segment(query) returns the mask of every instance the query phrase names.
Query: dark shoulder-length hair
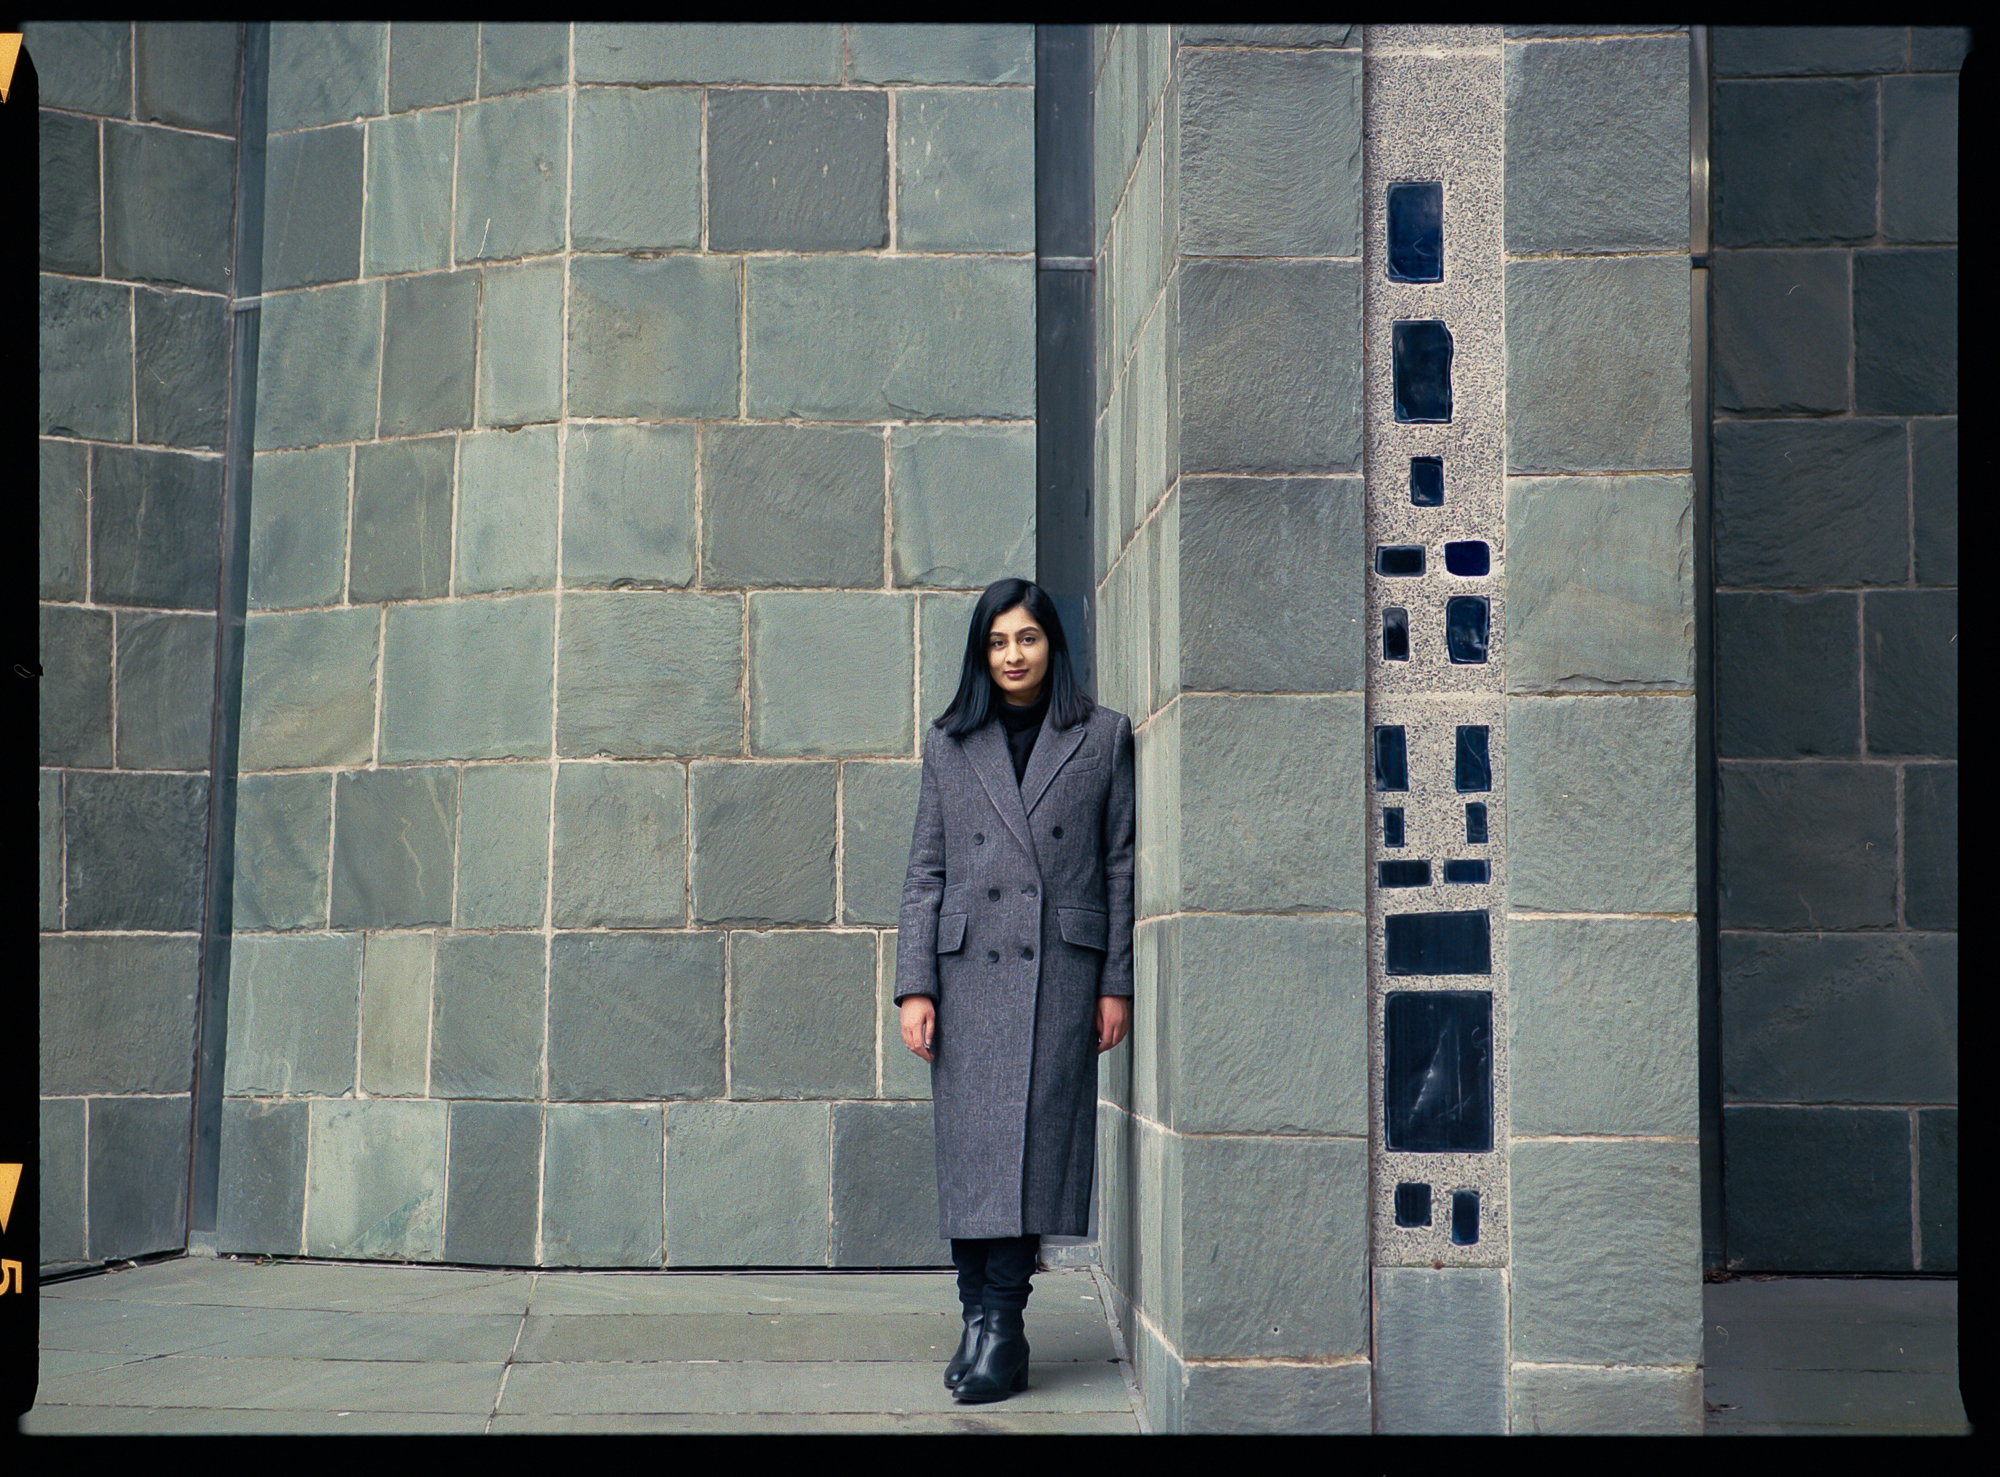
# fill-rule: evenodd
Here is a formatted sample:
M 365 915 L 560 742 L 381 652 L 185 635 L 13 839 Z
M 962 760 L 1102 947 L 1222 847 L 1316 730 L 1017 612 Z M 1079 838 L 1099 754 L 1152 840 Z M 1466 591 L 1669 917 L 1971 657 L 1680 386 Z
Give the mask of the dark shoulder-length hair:
M 1093 700 L 1076 681 L 1070 649 L 1052 597 L 1038 584 L 1017 578 L 1004 578 L 988 586 L 976 603 L 969 622 L 960 681 L 952 702 L 933 723 L 956 740 L 984 725 L 993 715 L 996 698 L 987 651 L 991 625 L 998 615 L 1021 605 L 1043 632 L 1049 644 L 1049 668 L 1044 680 L 1049 692 L 1051 720 L 1056 728 L 1070 728 L 1085 721 L 1096 707 Z

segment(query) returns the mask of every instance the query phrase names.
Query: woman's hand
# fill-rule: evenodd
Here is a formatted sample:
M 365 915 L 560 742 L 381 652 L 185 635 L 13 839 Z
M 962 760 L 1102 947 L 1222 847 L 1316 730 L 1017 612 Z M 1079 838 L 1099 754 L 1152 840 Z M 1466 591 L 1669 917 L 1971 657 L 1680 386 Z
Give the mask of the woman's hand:
M 934 1001 L 923 995 L 910 995 L 903 1000 L 900 1007 L 900 1025 L 903 1042 L 910 1050 L 927 1063 L 935 1060 L 933 1045 L 935 1037 L 936 1010 Z
M 1128 997 L 1098 996 L 1096 1008 L 1097 1051 L 1100 1055 L 1118 1045 L 1128 1035 L 1131 1018 L 1131 1001 Z

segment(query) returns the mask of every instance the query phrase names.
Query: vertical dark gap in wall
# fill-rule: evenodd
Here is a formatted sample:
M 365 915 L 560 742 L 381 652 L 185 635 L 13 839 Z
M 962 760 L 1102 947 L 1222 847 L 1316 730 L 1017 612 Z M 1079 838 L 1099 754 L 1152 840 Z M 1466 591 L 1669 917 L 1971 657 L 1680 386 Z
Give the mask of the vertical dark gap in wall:
M 1037 26 L 1036 32 L 1035 109 L 1035 198 L 1037 265 L 1036 390 L 1037 441 L 1036 578 L 1056 602 L 1082 686 L 1095 694 L 1092 503 L 1094 417 L 1092 47 L 1090 26 Z
M 269 23 L 245 23 L 240 48 L 223 493 L 221 520 L 207 843 L 193 1085 L 193 1116 L 188 1207 L 189 1247 L 213 1250 L 219 1198 L 219 1161 L 232 926 L 233 844 L 250 530 L 249 515 L 259 339 L 269 41 Z
M 1690 26 L 1690 111 L 1691 393 L 1695 636 L 1698 976 L 1698 1080 L 1703 1270 L 1718 1271 L 1725 1265 L 1725 1240 L 1716 851 L 1718 775 L 1715 754 L 1715 726 L 1712 515 L 1711 240 L 1709 145 L 1711 92 L 1708 26 Z

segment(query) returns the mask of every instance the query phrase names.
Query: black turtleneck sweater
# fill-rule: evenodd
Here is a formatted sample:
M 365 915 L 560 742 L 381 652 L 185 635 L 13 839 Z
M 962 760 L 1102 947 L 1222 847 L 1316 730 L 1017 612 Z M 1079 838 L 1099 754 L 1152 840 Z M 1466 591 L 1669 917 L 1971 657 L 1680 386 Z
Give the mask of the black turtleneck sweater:
M 1035 702 L 1024 707 L 1008 703 L 996 688 L 993 694 L 993 702 L 1004 730 L 1018 786 L 1023 778 L 1049 705 L 1049 683 L 1045 680 Z

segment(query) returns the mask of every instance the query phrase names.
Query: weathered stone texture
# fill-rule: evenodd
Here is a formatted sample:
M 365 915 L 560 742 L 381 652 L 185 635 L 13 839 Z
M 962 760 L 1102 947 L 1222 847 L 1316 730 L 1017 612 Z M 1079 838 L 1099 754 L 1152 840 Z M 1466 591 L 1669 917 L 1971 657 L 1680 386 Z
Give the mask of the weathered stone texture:
M 247 774 L 239 776 L 236 787 L 232 923 L 236 930 L 321 928 L 327 925 L 329 900 L 329 853 L 332 819 L 332 774 Z
M 1714 88 L 1711 157 L 1715 239 L 1720 246 L 1799 245 L 1862 241 L 1875 234 L 1877 182 L 1877 88 L 1872 82 L 1852 80 L 1719 81 Z
M 276 609 L 338 605 L 347 557 L 346 537 L 349 511 L 350 453 L 344 446 L 262 455 L 254 461 L 247 602 L 250 609 Z
M 194 937 L 43 937 L 38 944 L 39 1091 L 46 1096 L 188 1092 L 190 1083 L 195 998 L 198 981 L 198 942 Z
M 87 1257 L 93 1261 L 109 1261 L 182 1248 L 186 1245 L 187 1151 L 190 1129 L 190 1097 L 178 1096 L 95 1099 L 90 1103 L 87 1174 L 88 1236 Z
M 874 1095 L 874 1043 L 875 944 L 873 934 L 795 931 L 757 932 L 734 933 L 730 948 L 731 1096 L 743 1099 L 820 1098 L 865 1098 Z
M 232 942 L 228 1033 L 225 1086 L 231 1095 L 291 1096 L 351 1094 L 355 1082 L 357 1001 L 362 972 L 363 940 L 357 935 L 308 935 L 295 937 L 241 936 Z
M 708 101 L 708 241 L 713 250 L 854 251 L 887 245 L 887 94 L 875 91 L 746 89 L 711 92 Z
M 133 436 L 132 363 L 132 289 L 126 286 L 45 276 L 41 278 L 38 322 L 39 364 L 38 429 L 41 433 L 128 442 Z
M 842 923 L 893 927 L 897 925 L 922 768 L 915 763 L 848 763 L 843 765 Z
M 570 427 L 565 454 L 562 560 L 565 587 L 615 586 L 675 587 L 688 585 L 695 573 L 695 435 L 692 427 L 677 425 L 579 425 Z
M 450 577 L 455 438 L 439 437 L 367 444 L 355 448 L 351 543 L 348 564 L 349 598 L 358 601 L 435 598 L 446 593 Z
M 516 431 L 486 432 L 466 437 L 461 441 L 456 546 L 456 587 L 459 592 L 487 592 L 551 588 L 557 581 L 559 438 L 555 427 L 534 427 Z
M 1705 1424 L 1701 1368 L 1600 1368 L 1596 1367 L 1514 1365 L 1510 1393 L 1510 1430 L 1515 1434 L 1632 1436 L 1700 1434 Z
M 697 763 L 690 765 L 690 865 L 694 918 L 701 923 L 768 924 L 829 924 L 833 919 L 835 884 L 835 767 L 832 763 Z
M 336 780 L 331 891 L 331 924 L 335 929 L 448 925 L 452 920 L 452 887 L 458 811 L 458 774 L 451 768 L 398 769 L 341 773 Z
M 262 285 L 266 291 L 354 279 L 359 273 L 362 234 L 364 130 L 360 125 L 276 134 L 266 145 Z
M 662 1136 L 660 1107 L 552 1103 L 547 1111 L 541 1221 L 542 1261 L 556 1265 L 658 1267 L 662 1260 Z
M 898 248 L 902 249 L 977 252 L 1022 252 L 1034 248 L 1034 93 L 1028 89 L 911 89 L 898 93 L 896 170 Z
M 829 1107 L 823 1103 L 673 1103 L 666 1107 L 667 1263 L 673 1266 L 765 1265 L 770 1266 L 826 1266 L 829 1258 Z
M 104 133 L 104 256 L 106 275 L 128 281 L 158 282 L 220 292 L 228 288 L 235 151 L 234 140 L 110 122 Z
M 140 442 L 219 451 L 223 445 L 229 316 L 226 299 L 196 293 L 140 291 L 134 294 L 136 436 Z
M 559 767 L 554 798 L 552 921 L 559 928 L 620 928 L 677 926 L 687 921 L 686 771 L 677 764 L 568 764 Z
M 1506 1293 L 1501 1269 L 1379 1267 L 1374 1272 L 1373 1391 L 1377 1434 L 1503 1434 L 1507 1431 Z
M 66 923 L 70 929 L 193 930 L 201 926 L 209 781 L 207 774 L 74 772 L 65 780 L 64 835 Z
M 693 90 L 646 91 L 590 89 L 578 92 L 574 127 L 575 175 L 571 185 L 570 234 L 574 250 L 619 251 L 697 246 L 701 222 L 701 95 Z
M 1895 775 L 1889 768 L 1828 762 L 1759 763 L 1740 762 L 1721 765 L 1716 845 L 1719 919 L 1724 928 L 1819 930 L 1891 927 L 1895 924 L 1896 862 Z
M 631 1100 L 721 1096 L 724 1084 L 724 981 L 722 936 L 718 933 L 558 934 L 551 946 L 549 969 L 548 1093 L 551 1100 Z
M 541 925 L 547 908 L 551 782 L 550 768 L 542 764 L 469 765 L 462 773 L 457 887 L 455 909 L 458 928 L 533 927 Z
M 749 596 L 749 735 L 751 751 L 762 756 L 909 755 L 913 749 L 914 613 L 910 596 L 900 594 L 772 592 Z
M 1953 935 L 1758 934 L 1729 932 L 1720 939 L 1722 1092 L 1729 1102 L 1897 1103 L 1955 1101 L 1959 1093 L 1958 942 Z
M 358 1074 L 361 1091 L 372 1097 L 424 1096 L 429 1079 L 435 956 L 435 934 L 402 932 L 369 934 L 364 943 Z
M 274 132 L 338 122 L 380 112 L 384 95 L 387 26 L 379 23 L 274 23 L 271 30 L 268 126 Z
M 1823 421 L 1720 421 L 1714 427 L 1714 576 L 1718 586 L 1784 588 L 1901 583 L 1907 576 L 1907 447 L 1903 422 L 1855 418 Z
M 875 428 L 721 425 L 706 429 L 701 447 L 705 513 L 702 579 L 705 586 L 880 586 L 883 582 L 883 508 L 885 460 L 882 431 Z
M 1507 485 L 1506 615 L 1508 626 L 1507 682 L 1511 691 L 1686 690 L 1693 686 L 1694 611 L 1691 477 L 1511 478 Z
M 1849 253 L 1835 250 L 1749 250 L 1716 252 L 1712 270 L 1714 318 L 1711 353 L 1715 407 L 1725 412 L 1775 412 L 1793 415 L 1845 411 L 1850 405 L 1849 375 L 1852 338 Z
M 177 453 L 105 447 L 93 453 L 91 497 L 91 587 L 94 601 L 107 604 L 202 610 L 215 608 L 223 473 L 220 460 Z
M 448 1178 L 443 1259 L 455 1263 L 522 1266 L 535 1264 L 544 1113 L 537 1103 L 454 1102 L 450 1109 Z
M 468 100 L 477 93 L 478 46 L 479 30 L 477 23 L 396 22 L 392 25 L 388 79 L 388 107 L 394 112 Z
M 1511 1151 L 1510 1205 L 1513 1260 L 1511 1279 L 1512 1358 L 1518 1361 L 1587 1364 L 1694 1364 L 1701 1356 L 1699 1172 L 1697 1146 L 1693 1141 L 1516 1142 Z
M 456 118 L 449 112 L 425 112 L 371 122 L 368 126 L 368 196 L 376 205 L 366 218 L 362 266 L 368 275 L 440 269 L 448 264 L 451 243 L 453 156 L 456 145 Z M 403 60 L 404 38 L 398 31 L 392 51 L 392 67 Z
M 924 1104 L 848 1103 L 832 1106 L 832 1147 L 831 1264 L 837 1267 L 938 1266 L 950 1261 L 949 1244 L 939 1237 L 932 1110 Z
M 309 1106 L 304 1102 L 272 1102 L 225 1098 L 222 1106 L 217 1235 L 217 1249 L 225 1253 L 298 1254 L 303 1246 Z
M 1009 575 L 1030 576 L 1035 563 L 1035 431 L 1031 425 L 898 426 L 891 429 L 890 486 L 894 580 L 897 585 L 978 588 Z
M 1347 50 L 1266 51 L 1227 49 L 1191 53 L 1184 58 L 1180 89 L 1180 229 L 1182 250 L 1196 256 L 1358 257 L 1361 252 L 1362 68 L 1360 55 Z
M 1724 1107 L 1724 1136 L 1730 1147 L 1724 1163 L 1724 1192 L 1730 1205 L 1728 1263 L 1731 1270 L 1803 1273 L 1881 1271 L 1911 1268 L 1913 1258 L 1909 1113 L 1901 1108 L 1743 1106 Z
M 1506 785 L 1510 809 L 1509 902 L 1515 909 L 1541 911 L 1692 912 L 1695 905 L 1694 848 L 1694 712 L 1691 698 L 1604 697 L 1510 698 L 1507 710 Z
M 576 260 L 570 270 L 568 409 L 573 416 L 734 416 L 738 407 L 738 353 L 739 275 L 734 262 L 689 255 L 649 261 L 614 256 Z
M 547 757 L 551 747 L 554 628 L 554 598 L 530 596 L 510 599 L 390 608 L 386 621 L 381 757 L 385 760 Z
M 439 940 L 436 955 L 431 1038 L 430 1093 L 441 1098 L 531 1099 L 541 1094 L 546 945 L 539 935 L 494 934 L 490 935 L 447 935 Z
M 1716 752 L 1728 758 L 1784 758 L 1856 755 L 1860 739 L 1860 623 L 1853 594 L 1720 593 L 1715 596 Z
M 566 100 L 559 92 L 497 98 L 467 106 L 460 118 L 455 253 L 459 261 L 509 259 L 555 252 L 562 247 L 568 174 L 568 112 Z
M 1509 922 L 1509 1111 L 1515 1134 L 1668 1135 L 1691 1137 L 1697 1132 L 1697 932 L 1694 920 L 1514 919 Z
M 436 1260 L 442 1252 L 447 1160 L 447 1104 L 443 1102 L 317 1101 L 311 1105 L 311 1146 L 307 1193 L 305 1251 L 310 1255 L 343 1259 Z

